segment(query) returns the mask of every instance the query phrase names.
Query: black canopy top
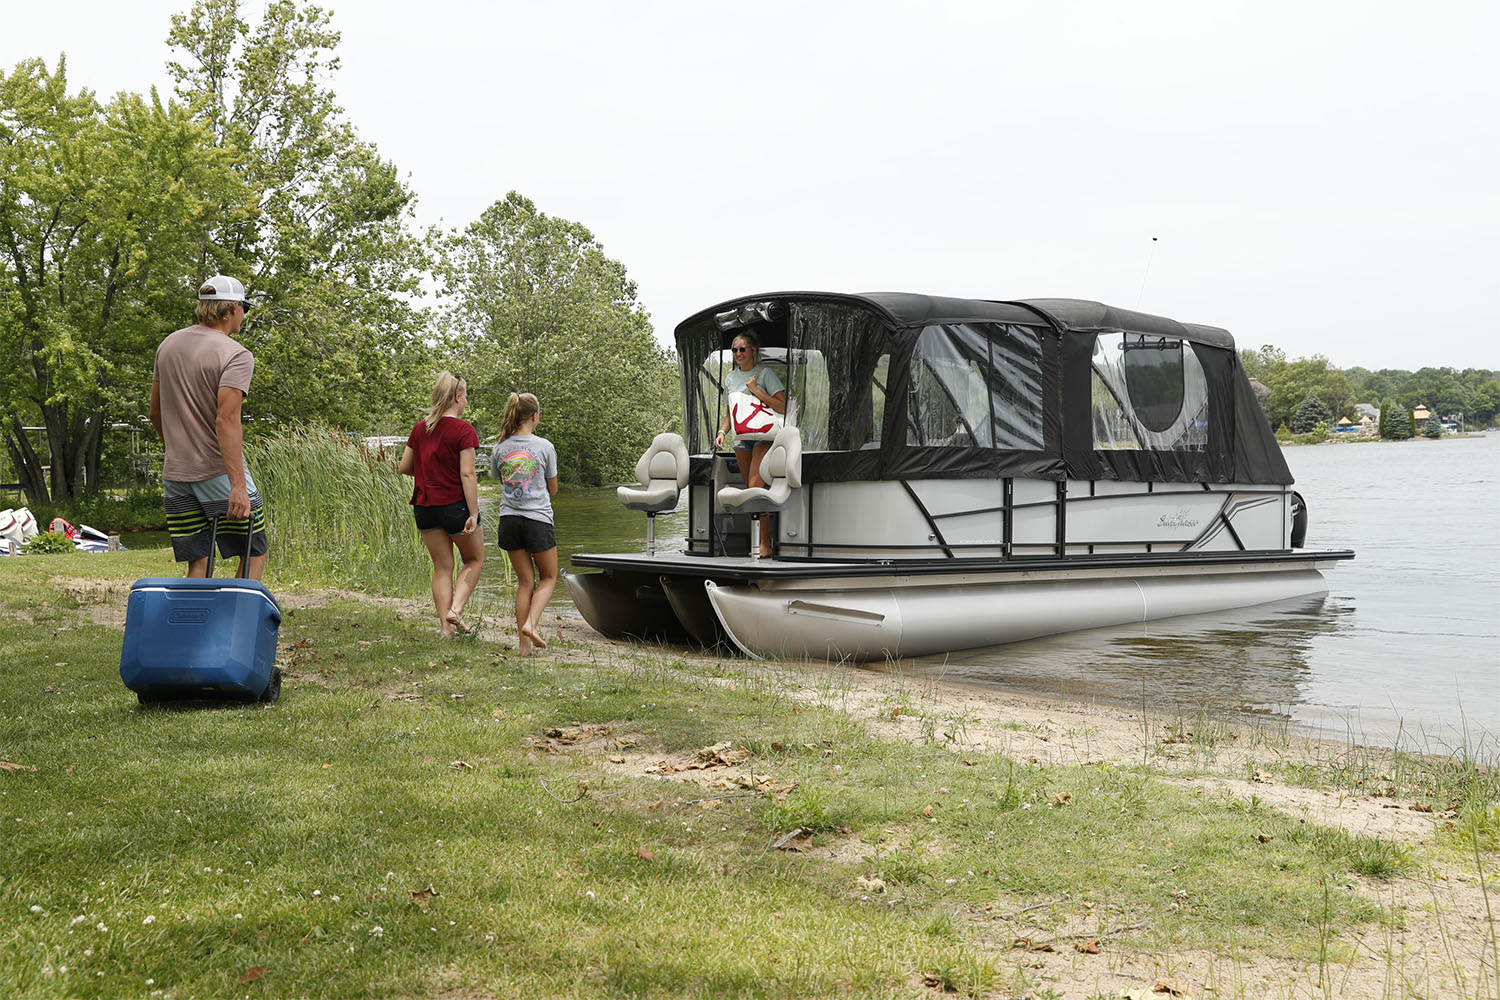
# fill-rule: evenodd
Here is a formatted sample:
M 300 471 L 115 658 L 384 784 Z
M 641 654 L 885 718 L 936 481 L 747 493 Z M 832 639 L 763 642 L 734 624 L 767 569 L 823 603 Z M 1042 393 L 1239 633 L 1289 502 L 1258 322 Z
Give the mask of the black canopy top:
M 1222 328 L 1196 324 L 1185 324 L 1169 318 L 1118 308 L 1087 300 L 1048 298 L 1021 300 L 1021 303 L 1035 309 L 1048 317 L 1061 329 L 1077 332 L 1112 331 L 1126 330 L 1137 333 L 1154 334 L 1234 350 L 1234 342 L 1230 333 Z
M 700 311 L 678 325 L 678 334 L 721 313 L 752 303 L 764 301 L 840 302 L 865 308 L 879 316 L 891 329 L 955 323 L 984 322 L 1034 324 L 1039 317 L 1058 330 L 1080 332 L 1127 331 L 1170 337 L 1232 350 L 1235 342 L 1227 330 L 1218 327 L 1182 323 L 1172 319 L 1124 309 L 1089 300 L 1054 298 L 1015 300 L 970 299 L 899 292 L 837 293 L 818 291 L 785 291 L 737 297 Z
M 1293 480 L 1226 330 L 1076 299 L 988 300 L 892 292 L 848 294 L 819 291 L 789 291 L 737 297 L 696 313 L 675 328 L 691 450 L 709 452 L 725 410 L 726 347 L 744 330 L 769 352 L 782 351 L 789 400 L 802 406 L 797 423 L 804 436 L 804 482 L 1006 476 L 1051 479 L 1288 484 Z

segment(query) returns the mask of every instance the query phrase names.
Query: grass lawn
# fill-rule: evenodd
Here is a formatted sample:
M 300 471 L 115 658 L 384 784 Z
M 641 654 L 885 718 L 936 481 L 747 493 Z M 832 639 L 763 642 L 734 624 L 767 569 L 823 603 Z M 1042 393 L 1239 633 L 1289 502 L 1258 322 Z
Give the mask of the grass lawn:
M 1305 823 L 1252 802 L 1198 795 L 1135 765 L 1035 765 L 965 748 L 935 729 L 928 741 L 883 739 L 839 708 L 836 690 L 821 705 L 789 696 L 775 676 L 743 661 L 595 663 L 589 657 L 518 660 L 489 642 L 439 642 L 427 614 L 349 600 L 293 609 L 281 624 L 284 697 L 273 706 L 142 709 L 118 679 L 121 630 L 94 612 L 118 605 L 134 577 L 172 573 L 162 552 L 112 557 L 60 555 L 0 559 L 0 992 L 21 997 L 754 997 L 966 995 L 1060 997 L 1027 959 L 1032 947 L 1070 954 L 1108 980 L 1110 956 L 1124 949 L 1270 955 L 1316 965 L 1346 958 L 1350 933 L 1378 934 L 1389 914 L 1352 888 L 1355 877 L 1397 874 L 1423 862 L 1420 853 Z M 1053 932 L 1020 931 L 1023 912 L 1052 921 Z

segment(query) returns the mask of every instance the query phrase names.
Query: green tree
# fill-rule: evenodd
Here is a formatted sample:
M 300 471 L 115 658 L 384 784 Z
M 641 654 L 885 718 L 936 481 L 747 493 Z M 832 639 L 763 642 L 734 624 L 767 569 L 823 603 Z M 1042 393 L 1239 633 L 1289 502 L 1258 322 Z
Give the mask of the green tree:
M 1310 393 L 1296 409 L 1291 425 L 1294 434 L 1311 434 L 1320 423 L 1326 429 L 1334 423 L 1330 409 L 1314 393 Z
M 1373 403 L 1398 393 L 1404 388 L 1408 373 L 1385 370 L 1376 372 L 1357 366 L 1344 372 L 1350 382 L 1356 401 Z
M 1434 412 L 1424 424 L 1423 433 L 1425 437 L 1434 439 L 1442 436 L 1443 431 L 1440 417 Z
M 51 464 L 50 499 L 57 502 L 97 489 L 102 434 L 111 421 L 144 422 L 155 344 L 181 298 L 183 280 L 209 239 L 212 224 L 250 215 L 249 199 L 224 153 L 182 105 L 124 93 L 102 108 L 90 92 L 68 93 L 64 60 L 52 73 L 41 60 L 27 60 L 0 78 L 0 356 L 0 434 L 30 502 L 44 502 L 50 493 L 42 467 Z M 36 448 L 22 426 L 44 426 L 46 449 Z
M 239 0 L 197 0 L 186 13 L 174 16 L 168 40 L 179 56 L 167 64 L 181 97 L 192 103 L 217 148 L 233 153 L 240 176 L 256 193 L 256 211 L 248 215 L 222 215 L 203 251 L 200 274 L 222 272 L 243 276 L 260 306 L 250 312 L 240 338 L 256 355 L 256 381 L 244 408 L 248 417 L 327 421 L 354 427 L 371 427 L 411 415 L 426 401 L 421 383 L 432 365 L 420 285 L 432 262 L 429 240 L 413 232 L 414 197 L 394 167 L 345 120 L 327 81 L 337 73 L 339 36 L 324 9 L 287 0 L 271 0 L 256 24 L 241 18 Z
M 1466 411 L 1472 409 L 1473 388 L 1453 369 L 1425 367 L 1412 374 L 1401 397 L 1413 407 L 1420 404 L 1426 404 L 1434 414 L 1446 414 Z
M 1269 386 L 1273 373 L 1286 363 L 1285 352 L 1272 345 L 1264 345 L 1258 351 L 1246 348 L 1240 350 L 1241 363 L 1247 375 Z
M 678 423 L 678 378 L 672 358 L 655 341 L 649 319 L 636 300 L 636 287 L 622 264 L 607 257 L 590 231 L 581 224 L 543 214 L 530 200 L 513 191 L 486 209 L 476 222 L 447 239 L 441 271 L 451 303 L 446 320 L 459 339 L 476 421 L 488 421 L 487 433 L 498 432 L 506 398 L 512 390 L 536 393 L 543 412 L 542 433 L 558 447 L 561 476 L 579 484 L 599 484 L 624 477 L 653 435 Z
M 1341 416 L 1352 416 L 1355 399 L 1352 386 L 1343 373 L 1332 367 L 1326 358 L 1315 357 L 1274 364 L 1267 367 L 1264 381 L 1270 392 L 1265 408 L 1272 425 L 1293 425 L 1297 409 L 1309 395 L 1316 395 L 1327 407 L 1335 419 Z
M 1406 440 L 1413 436 L 1413 423 L 1410 410 L 1390 398 L 1381 405 L 1380 436 L 1385 439 L 1396 440 Z
M 1470 405 L 1470 409 L 1463 411 L 1471 426 L 1492 426 L 1500 414 L 1500 379 L 1491 379 L 1481 383 L 1475 388 Z

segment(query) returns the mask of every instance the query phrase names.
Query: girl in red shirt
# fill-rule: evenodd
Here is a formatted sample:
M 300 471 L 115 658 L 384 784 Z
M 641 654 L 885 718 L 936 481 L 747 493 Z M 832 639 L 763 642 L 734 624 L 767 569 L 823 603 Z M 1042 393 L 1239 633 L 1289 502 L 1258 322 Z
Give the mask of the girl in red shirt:
M 480 525 L 475 454 L 479 441 L 474 427 L 460 418 L 467 406 L 466 382 L 446 370 L 436 380 L 427 416 L 413 427 L 400 460 L 399 472 L 414 477 L 413 507 L 416 524 L 433 563 L 431 588 L 442 637 L 451 638 L 456 630 L 467 633 L 472 630 L 460 617 L 479 580 L 484 556 L 483 537 Z M 462 563 L 455 582 L 453 550 L 456 546 Z

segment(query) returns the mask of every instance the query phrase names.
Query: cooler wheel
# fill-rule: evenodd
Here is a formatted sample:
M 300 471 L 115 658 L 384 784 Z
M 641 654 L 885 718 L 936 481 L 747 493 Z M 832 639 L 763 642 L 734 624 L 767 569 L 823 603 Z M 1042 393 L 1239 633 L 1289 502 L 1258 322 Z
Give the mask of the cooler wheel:
M 281 692 L 282 680 L 282 673 L 280 669 L 273 668 L 273 672 L 266 688 L 258 700 L 264 703 L 272 703 L 278 701 Z

